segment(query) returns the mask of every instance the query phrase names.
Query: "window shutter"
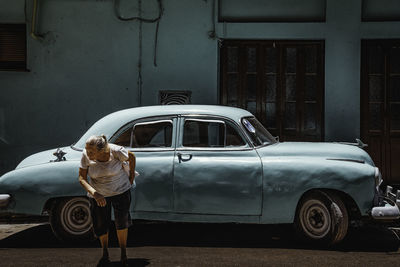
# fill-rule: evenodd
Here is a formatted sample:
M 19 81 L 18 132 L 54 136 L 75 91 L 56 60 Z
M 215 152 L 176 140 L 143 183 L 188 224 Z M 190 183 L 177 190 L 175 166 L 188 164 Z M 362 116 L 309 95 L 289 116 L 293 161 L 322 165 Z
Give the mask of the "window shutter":
M 0 70 L 9 70 L 26 71 L 26 24 L 0 24 Z

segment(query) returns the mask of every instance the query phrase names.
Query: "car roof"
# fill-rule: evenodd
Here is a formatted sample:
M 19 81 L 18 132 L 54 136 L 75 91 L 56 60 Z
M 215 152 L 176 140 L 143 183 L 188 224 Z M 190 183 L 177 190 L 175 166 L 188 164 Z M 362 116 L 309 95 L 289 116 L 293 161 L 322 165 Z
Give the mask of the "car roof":
M 137 107 L 123 110 L 112 113 L 103 118 L 112 117 L 117 117 L 122 118 L 129 115 L 130 120 L 145 117 L 180 114 L 185 115 L 189 114 L 208 115 L 218 115 L 228 117 L 233 119 L 238 118 L 245 116 L 252 116 L 251 112 L 238 108 L 225 106 L 213 105 L 157 105 L 153 106 L 149 106 Z
M 86 141 L 91 135 L 97 135 L 104 134 L 108 139 L 119 129 L 126 124 L 130 122 L 141 118 L 162 116 L 175 115 L 216 115 L 229 118 L 239 123 L 242 117 L 253 116 L 250 112 L 239 108 L 215 105 L 156 105 L 154 106 L 144 106 L 121 110 L 110 114 L 97 121 L 81 138 L 75 145 L 79 148 L 83 148 Z

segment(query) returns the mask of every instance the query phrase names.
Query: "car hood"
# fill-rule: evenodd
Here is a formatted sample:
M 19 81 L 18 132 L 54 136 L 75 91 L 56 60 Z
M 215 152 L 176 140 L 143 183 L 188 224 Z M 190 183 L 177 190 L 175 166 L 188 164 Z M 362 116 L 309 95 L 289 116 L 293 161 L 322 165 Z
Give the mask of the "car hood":
M 37 165 L 51 163 L 58 158 L 52 154 L 56 152 L 57 148 L 54 149 L 52 149 L 40 152 L 34 154 L 29 156 L 19 163 L 16 169 Z M 64 155 L 66 161 L 75 161 L 80 160 L 82 153 L 83 152 L 75 150 L 70 147 L 60 147 L 62 148 L 58 148 L 67 154 Z
M 357 162 L 364 163 L 364 162 L 372 166 L 375 166 L 370 156 L 362 149 L 356 146 L 337 143 L 322 143 L 300 142 L 283 142 L 267 146 L 257 149 L 261 157 L 313 157 L 324 158 L 328 160 L 336 160 Z

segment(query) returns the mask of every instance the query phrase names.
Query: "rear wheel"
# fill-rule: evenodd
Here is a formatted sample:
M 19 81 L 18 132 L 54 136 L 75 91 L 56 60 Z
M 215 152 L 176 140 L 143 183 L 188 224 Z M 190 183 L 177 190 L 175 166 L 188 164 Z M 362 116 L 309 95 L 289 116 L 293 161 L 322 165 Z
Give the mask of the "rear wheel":
M 63 241 L 71 241 L 92 240 L 94 237 L 92 229 L 92 222 L 90 214 L 89 200 L 84 197 L 75 197 L 73 198 L 62 199 L 55 202 L 51 210 L 50 215 L 50 222 L 53 232 L 57 238 Z
M 314 242 L 327 245 L 338 243 L 346 236 L 348 228 L 348 215 L 347 210 L 342 200 L 336 195 L 332 193 L 327 193 L 320 191 L 313 191 L 304 197 L 300 202 L 296 213 L 295 224 L 297 232 L 303 239 Z

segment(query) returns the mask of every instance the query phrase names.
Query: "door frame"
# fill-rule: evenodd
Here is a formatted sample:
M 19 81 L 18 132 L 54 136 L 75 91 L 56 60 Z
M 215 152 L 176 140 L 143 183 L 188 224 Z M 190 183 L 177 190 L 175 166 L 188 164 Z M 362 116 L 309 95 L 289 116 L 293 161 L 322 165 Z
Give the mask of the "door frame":
M 361 67 L 360 74 L 360 134 L 361 138 L 369 143 L 371 138 L 379 138 L 381 142 L 379 155 L 372 153 L 374 151 L 367 151 L 375 158 L 378 163 L 384 179 L 387 178 L 387 182 L 393 184 L 400 184 L 400 181 L 395 181 L 392 177 L 392 168 L 391 151 L 392 147 L 391 142 L 392 132 L 391 134 L 390 119 L 391 114 L 390 107 L 390 72 L 389 65 L 390 61 L 388 60 L 389 50 L 394 44 L 398 44 L 400 47 L 400 39 L 361 39 L 361 56 L 360 63 Z M 381 45 L 383 49 L 382 53 L 383 57 L 383 65 L 382 98 L 383 106 L 380 111 L 381 113 L 382 126 L 380 130 L 369 130 L 369 102 L 369 88 L 368 55 L 368 49 L 370 45 Z M 398 135 L 400 136 L 400 131 Z

